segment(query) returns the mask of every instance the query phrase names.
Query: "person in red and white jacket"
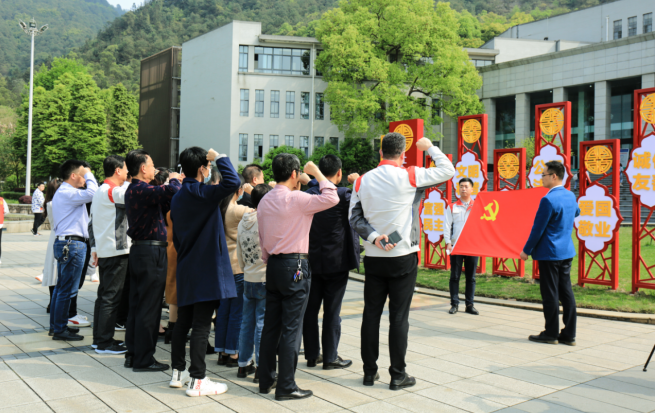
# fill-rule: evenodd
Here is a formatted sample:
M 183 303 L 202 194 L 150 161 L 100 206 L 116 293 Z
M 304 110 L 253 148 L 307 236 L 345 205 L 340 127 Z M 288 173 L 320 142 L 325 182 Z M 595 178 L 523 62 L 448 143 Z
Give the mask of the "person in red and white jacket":
M 361 354 L 364 365 L 364 385 L 372 386 L 379 377 L 377 370 L 380 319 L 386 300 L 389 295 L 389 351 L 391 364 L 389 371 L 391 376 L 390 389 L 395 390 L 415 385 L 416 380 L 405 372 L 405 356 L 407 345 L 409 310 L 416 282 L 420 233 L 418 208 L 426 189 L 453 178 L 455 171 L 450 160 L 425 137 L 416 142 L 419 150 L 428 152 L 436 166 L 430 168 L 410 167 L 404 169 L 406 138 L 398 133 L 389 133 L 382 139 L 381 152 L 382 160 L 378 166 L 356 180 L 350 201 L 349 220 L 352 227 L 366 241 L 364 309 L 361 331 Z M 381 240 L 388 241 L 388 236 L 395 231 L 401 236 L 401 241 L 396 244 L 381 245 Z
M 1 249 L 2 229 L 3 227 L 5 214 L 9 214 L 9 212 L 8 205 L 4 199 L 4 198 L 0 197 L 0 256 L 1 254 Z M 0 259 L 0 263 L 1 265 L 1 261 Z
M 452 246 L 454 246 L 469 216 L 471 210 L 474 204 L 474 200 L 471 196 L 473 192 L 473 181 L 467 177 L 460 179 L 458 186 L 459 199 L 448 207 L 445 215 L 444 236 L 444 241 L 446 246 L 447 254 L 451 254 Z M 478 257 L 461 255 L 450 255 L 450 259 L 451 271 L 449 285 L 451 300 L 451 307 L 448 314 L 454 314 L 458 311 L 459 303 L 459 283 L 464 263 L 466 282 L 465 300 L 466 306 L 466 312 L 477 316 L 479 313 L 474 307 L 473 303 L 476 283 L 475 276 L 476 270 L 478 263 Z

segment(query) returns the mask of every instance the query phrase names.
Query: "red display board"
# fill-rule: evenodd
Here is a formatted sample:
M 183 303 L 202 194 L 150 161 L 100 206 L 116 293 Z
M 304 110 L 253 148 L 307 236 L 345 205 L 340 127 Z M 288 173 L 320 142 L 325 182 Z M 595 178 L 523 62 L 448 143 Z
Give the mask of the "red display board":
M 389 123 L 389 132 L 396 132 L 402 134 L 406 139 L 406 147 L 404 167 L 412 166 L 423 167 L 423 152 L 417 149 L 416 142 L 422 138 L 423 138 L 424 124 L 424 119 L 411 119 Z
M 429 239 L 430 234 L 426 233 L 427 225 L 423 222 L 427 219 L 433 219 L 428 224 L 433 229 L 437 231 L 443 231 L 442 223 L 444 213 L 449 204 L 452 202 L 452 183 L 450 179 L 438 185 L 427 189 L 422 206 L 421 214 L 422 218 L 422 235 L 424 238 L 424 264 L 425 268 L 448 270 L 450 269 L 450 262 L 449 257 L 446 253 L 446 245 L 443 241 L 443 235 L 439 236 L 436 242 Z M 433 192 L 438 194 L 443 203 L 439 208 L 435 207 L 435 203 L 431 201 Z M 427 166 L 431 166 L 431 157 L 426 157 L 425 161 Z M 452 162 L 452 155 L 447 154 L 448 159 Z M 427 215 L 428 209 L 432 213 Z M 430 208 L 425 207 L 430 205 Z M 431 215 L 435 218 L 430 218 Z
M 535 176 L 534 172 L 539 172 L 541 156 L 543 148 L 549 152 L 554 151 L 553 158 L 548 160 L 556 159 L 561 155 L 567 175 L 564 185 L 568 190 L 570 188 L 571 174 L 571 104 L 570 101 L 537 105 L 535 109 L 535 154 L 533 160 L 533 165 L 529 171 L 528 177 L 529 183 L 532 187 L 541 186 L 541 182 L 536 184 L 535 180 L 531 180 L 531 176 Z M 539 270 L 537 261 L 534 260 L 532 267 L 532 279 L 539 279 Z
M 576 235 L 579 240 L 578 263 L 578 285 L 593 284 L 609 286 L 615 291 L 619 285 L 619 236 L 618 232 L 622 219 L 619 209 L 619 199 L 620 143 L 618 139 L 611 140 L 585 141 L 580 143 L 579 161 L 581 176 L 587 176 L 580 183 L 580 189 L 578 201 L 580 214 L 575 220 Z M 606 178 L 611 178 L 611 185 L 604 185 Z
M 526 148 L 511 148 L 509 149 L 494 149 L 494 182 L 493 191 L 506 191 L 521 190 L 526 188 L 526 177 L 524 172 L 526 163 Z M 505 276 L 515 276 L 524 277 L 525 263 L 522 259 L 502 258 L 493 258 L 493 274 Z M 514 184 L 511 180 L 515 180 Z
M 456 197 L 458 197 L 457 181 L 464 177 L 470 177 L 474 182 L 474 189 L 472 197 L 475 199 L 476 195 L 479 191 L 486 191 L 487 189 L 488 132 L 488 114 L 478 114 L 458 117 L 458 162 L 456 165 L 456 174 L 452 181 L 455 189 Z M 477 273 L 485 273 L 486 269 L 486 257 L 480 257 L 477 269 Z M 465 168 L 464 166 L 458 167 L 465 160 L 471 160 L 480 164 L 480 168 L 474 164 L 470 164 Z M 473 160 L 471 156 L 473 153 Z
M 647 265 L 641 251 L 641 242 L 648 237 L 653 241 L 655 237 L 654 228 L 646 225 L 654 214 L 654 174 L 653 176 L 656 149 L 654 145 L 654 135 L 655 131 L 654 118 L 654 109 L 655 105 L 654 96 L 655 88 L 634 90 L 634 112 L 633 147 L 630 160 L 624 171 L 633 195 L 632 238 L 632 292 L 637 292 L 639 288 L 655 289 L 654 265 Z M 649 211 L 647 216 L 643 221 L 641 215 L 643 207 Z

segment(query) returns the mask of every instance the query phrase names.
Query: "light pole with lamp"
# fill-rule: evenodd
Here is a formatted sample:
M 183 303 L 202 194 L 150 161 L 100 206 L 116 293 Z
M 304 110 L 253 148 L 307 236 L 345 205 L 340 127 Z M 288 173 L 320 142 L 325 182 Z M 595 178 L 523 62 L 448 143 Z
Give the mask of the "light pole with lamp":
M 48 26 L 47 24 L 38 29 L 34 17 L 32 20 L 27 23 L 19 20 L 19 24 L 22 30 L 27 34 L 31 36 L 31 49 L 30 72 L 29 110 L 28 119 L 28 136 L 27 151 L 25 195 L 30 195 L 31 171 L 31 156 L 32 134 L 32 118 L 33 96 L 34 56 L 34 38 L 47 30 Z

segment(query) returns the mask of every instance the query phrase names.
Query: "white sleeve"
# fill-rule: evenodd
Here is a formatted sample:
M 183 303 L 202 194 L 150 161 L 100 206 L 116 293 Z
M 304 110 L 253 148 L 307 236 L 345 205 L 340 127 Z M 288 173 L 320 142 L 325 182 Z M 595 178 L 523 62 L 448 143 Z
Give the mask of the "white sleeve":
M 431 157 L 436 167 L 426 168 L 415 168 L 416 187 L 418 188 L 431 187 L 451 179 L 455 173 L 455 169 L 453 165 L 446 155 L 445 156 L 437 146 L 431 146 L 427 152 Z
M 4 209 L 4 213 L 7 214 L 9 214 L 8 202 L 7 204 L 6 200 L 3 200 Z
M 451 244 L 451 231 L 453 219 L 451 209 L 449 205 L 445 203 L 446 205 L 445 217 L 444 234 L 444 238 L 445 244 Z

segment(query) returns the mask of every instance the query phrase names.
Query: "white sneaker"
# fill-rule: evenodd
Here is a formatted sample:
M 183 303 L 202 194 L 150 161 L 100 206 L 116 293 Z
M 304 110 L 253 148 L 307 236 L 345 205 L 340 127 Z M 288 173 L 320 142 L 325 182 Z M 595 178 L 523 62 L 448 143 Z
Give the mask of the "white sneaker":
M 187 370 L 180 371 L 173 368 L 172 377 L 169 386 L 173 388 L 180 388 L 184 385 L 188 384 L 191 379 L 189 374 Z
M 95 274 L 91 276 L 91 282 L 98 283 L 99 281 L 99 276 Z
M 42 282 L 43 278 L 43 274 L 39 275 L 34 278 L 40 282 Z
M 68 319 L 68 327 L 78 327 L 76 328 L 82 327 L 86 327 L 90 326 L 90 322 L 85 319 L 87 318 L 79 315 L 76 315 L 75 317 Z
M 218 383 L 212 382 L 207 376 L 203 379 L 198 379 L 192 378 L 189 383 L 188 389 L 186 390 L 186 394 L 191 397 L 203 396 L 208 395 L 216 395 L 225 393 L 228 389 L 226 385 L 222 383 Z

